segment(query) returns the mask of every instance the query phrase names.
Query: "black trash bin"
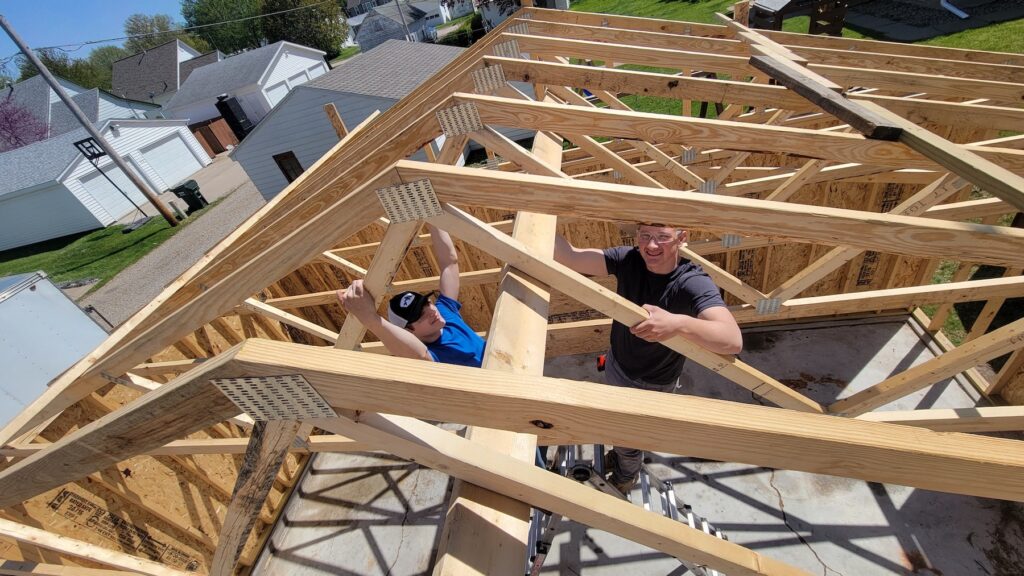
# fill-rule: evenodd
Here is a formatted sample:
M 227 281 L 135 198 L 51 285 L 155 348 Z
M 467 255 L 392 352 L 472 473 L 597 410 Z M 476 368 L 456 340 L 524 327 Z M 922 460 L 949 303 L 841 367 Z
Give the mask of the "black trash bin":
M 199 185 L 194 179 L 190 179 L 171 189 L 171 190 L 177 197 L 182 199 L 186 202 L 187 206 L 186 214 L 190 215 L 194 212 L 208 205 L 208 201 L 201 194 Z

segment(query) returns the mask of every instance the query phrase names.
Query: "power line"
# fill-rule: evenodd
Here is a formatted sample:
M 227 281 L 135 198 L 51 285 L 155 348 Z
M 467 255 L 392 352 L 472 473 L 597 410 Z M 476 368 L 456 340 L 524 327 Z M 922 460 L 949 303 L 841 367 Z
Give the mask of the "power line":
M 235 23 L 292 12 L 316 7 L 327 4 L 333 3 L 337 0 L 326 0 L 317 3 L 279 11 L 271 13 L 252 16 L 230 20 L 164 31 L 124 36 L 99 40 L 92 40 L 69 44 L 33 48 L 34 51 L 50 49 L 58 49 L 66 52 L 71 51 L 75 51 L 87 45 L 99 44 L 124 40 L 185 32 L 209 27 Z

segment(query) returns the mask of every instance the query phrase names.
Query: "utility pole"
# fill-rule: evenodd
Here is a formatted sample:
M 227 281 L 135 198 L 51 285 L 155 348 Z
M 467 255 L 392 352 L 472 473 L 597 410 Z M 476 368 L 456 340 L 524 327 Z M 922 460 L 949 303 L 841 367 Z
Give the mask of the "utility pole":
M 121 157 L 92 124 L 77 105 L 68 95 L 45 66 L 14 30 L 4 16 L 0 13 L 0 25 L 21 51 L 37 69 L 40 74 L 88 132 L 99 144 L 115 164 L 156 208 L 172 227 L 178 225 L 176 218 L 166 205 L 164 205 L 146 183 L 133 172 Z
M 402 7 L 399 0 L 394 0 L 399 15 L 404 28 L 407 41 L 413 41 L 406 20 L 402 11 Z

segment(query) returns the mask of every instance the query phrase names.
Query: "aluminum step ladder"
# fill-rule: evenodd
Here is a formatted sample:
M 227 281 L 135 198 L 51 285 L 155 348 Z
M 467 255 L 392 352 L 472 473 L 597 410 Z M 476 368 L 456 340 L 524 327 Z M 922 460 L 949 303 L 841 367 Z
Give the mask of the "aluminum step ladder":
M 724 532 L 717 529 L 705 518 L 694 513 L 692 507 L 681 500 L 675 491 L 672 482 L 661 479 L 644 464 L 642 468 L 639 481 L 642 507 L 649 512 L 653 510 L 652 502 L 658 501 L 661 512 L 664 516 L 721 539 L 728 540 Z M 630 500 L 604 479 L 604 445 L 592 445 L 589 458 L 584 457 L 584 445 L 559 446 L 552 464 L 548 467 L 538 452 L 538 465 L 544 465 L 553 472 L 576 480 L 615 497 Z M 563 518 L 562 515 L 534 508 L 532 514 L 528 545 L 529 556 L 527 560 L 525 575 L 530 576 L 539 576 Z M 679 560 L 694 576 L 724 576 L 722 573 L 702 565 Z

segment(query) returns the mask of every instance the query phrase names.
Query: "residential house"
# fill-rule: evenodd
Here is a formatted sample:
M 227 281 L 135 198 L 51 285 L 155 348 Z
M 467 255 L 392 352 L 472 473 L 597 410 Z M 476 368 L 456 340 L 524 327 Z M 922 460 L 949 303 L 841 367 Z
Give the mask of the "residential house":
M 42 76 L 37 75 L 8 87 L 0 91 L 0 98 L 11 98 L 16 105 L 27 110 L 47 127 L 47 139 L 81 127 L 79 122 Z M 158 115 L 159 107 L 151 103 L 122 98 L 96 88 L 87 89 L 75 83 L 58 77 L 58 82 L 91 122 L 98 124 L 110 119 L 125 118 L 141 119 Z
M 481 13 L 485 29 L 490 30 L 498 25 L 514 13 L 520 8 L 520 2 L 517 0 L 510 1 L 504 0 L 477 0 L 477 8 Z M 569 10 L 570 0 L 534 0 L 534 6 L 540 8 Z
M 222 60 L 225 56 L 217 50 L 202 55 L 189 45 L 176 39 L 169 42 L 114 62 L 112 68 L 112 92 L 123 97 L 162 105 L 168 101 L 196 68 Z
M 99 170 L 74 147 L 75 142 L 89 137 L 83 127 L 0 154 L 0 251 L 109 225 L 136 210 L 117 188 L 128 194 L 137 205 L 147 201 L 107 156 L 98 160 Z M 162 191 L 180 182 L 211 161 L 182 120 L 132 119 L 110 119 L 97 128 L 137 174 L 155 190 Z
M 355 40 L 359 45 L 362 52 L 367 52 L 390 39 L 418 42 L 427 39 L 433 39 L 433 25 L 428 26 L 427 13 L 413 4 L 390 2 L 370 9 L 363 18 L 355 34 Z M 435 19 L 435 24 L 441 23 Z
M 425 43 L 413 43 L 400 40 L 389 40 L 374 49 L 357 55 L 338 64 L 332 71 L 292 91 L 231 154 L 239 162 L 264 198 L 270 200 L 338 143 L 338 136 L 324 110 L 326 104 L 333 102 L 347 128 L 353 129 L 377 110 L 384 112 L 412 91 L 462 52 L 462 48 Z M 514 141 L 533 137 L 533 131 L 515 129 L 501 129 L 502 134 Z M 513 83 L 517 88 L 532 96 L 532 85 Z M 435 149 L 439 149 L 444 140 L 443 135 L 435 144 Z
M 256 124 L 294 88 L 327 72 L 327 65 L 322 51 L 280 40 L 273 44 L 239 54 L 195 69 L 163 108 L 166 115 L 173 118 L 186 119 L 192 124 L 222 116 L 216 107 L 219 96 L 224 95 L 235 98 L 250 121 Z

